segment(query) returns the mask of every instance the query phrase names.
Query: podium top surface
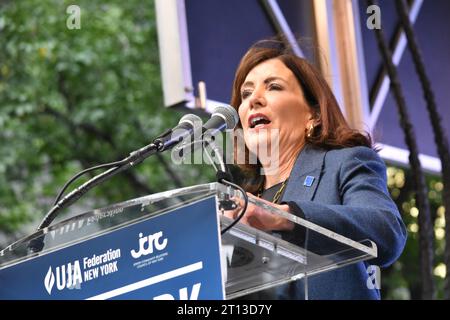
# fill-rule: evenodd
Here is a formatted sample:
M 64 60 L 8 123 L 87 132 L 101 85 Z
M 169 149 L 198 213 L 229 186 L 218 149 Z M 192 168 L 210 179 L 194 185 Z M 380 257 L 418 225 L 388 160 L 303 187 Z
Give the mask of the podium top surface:
M 205 184 L 170 190 L 133 199 L 118 203 L 105 207 L 89 211 L 59 222 L 37 231 L 30 235 L 16 241 L 0 251 L 0 269 L 5 266 L 19 262 L 32 256 L 40 255 L 94 237 L 98 235 L 118 229 L 132 223 L 160 215 L 204 198 L 214 196 L 220 190 L 223 192 L 233 192 L 232 190 L 222 185 L 215 183 Z M 31 241 L 45 236 L 45 245 L 42 251 L 38 253 L 30 253 L 28 247 Z
M 198 185 L 166 191 L 114 204 L 103 208 L 95 209 L 65 220 L 45 228 L 19 240 L 0 251 L 0 268 L 10 264 L 15 263 L 36 254 L 30 253 L 28 249 L 29 242 L 40 237 L 46 237 L 46 242 L 44 248 L 39 254 L 57 249 L 95 236 L 102 233 L 109 232 L 140 220 L 160 215 L 204 198 L 226 194 L 230 196 L 241 197 L 238 191 L 218 183 L 209 183 Z M 340 251 L 354 249 L 371 257 L 377 257 L 377 247 L 372 241 L 365 239 L 355 241 L 296 216 L 272 207 L 261 201 L 250 198 L 249 201 L 275 214 L 280 215 L 297 224 L 308 231 L 310 237 L 315 236 L 335 247 L 339 246 Z M 234 228 L 235 233 L 244 230 L 248 233 L 250 229 L 253 235 L 260 235 L 265 232 L 239 224 L 240 228 Z
M 296 244 L 285 240 L 275 232 L 265 232 L 240 223 L 236 225 L 221 237 L 222 264 L 227 262 L 226 288 L 227 298 L 233 298 L 301 278 L 307 275 L 313 275 L 360 261 L 377 257 L 377 247 L 372 241 L 364 239 L 353 240 L 296 216 L 280 210 L 254 198 L 249 198 L 250 202 L 276 215 L 280 215 L 297 224 L 297 228 L 303 236 Z M 38 231 L 12 244 L 0 251 L 0 270 L 10 267 L 82 242 L 120 230 L 197 203 L 215 198 L 216 211 L 219 216 L 220 228 L 224 229 L 233 221 L 220 213 L 218 204 L 225 196 L 241 198 L 239 191 L 218 183 L 210 183 L 167 191 L 130 200 L 86 212 Z M 30 241 L 43 240 L 44 246 L 42 251 L 34 253 L 28 249 Z

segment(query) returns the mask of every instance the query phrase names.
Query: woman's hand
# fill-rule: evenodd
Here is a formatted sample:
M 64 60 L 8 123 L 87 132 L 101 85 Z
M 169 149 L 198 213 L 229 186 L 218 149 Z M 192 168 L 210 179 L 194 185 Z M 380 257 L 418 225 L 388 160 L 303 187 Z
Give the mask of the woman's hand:
M 245 214 L 240 221 L 240 222 L 261 230 L 266 231 L 271 231 L 275 230 L 282 231 L 289 231 L 294 229 L 294 223 L 280 216 L 274 214 L 262 208 L 255 205 L 249 201 Z M 244 204 L 244 199 L 238 198 L 238 208 L 234 210 L 226 211 L 225 210 L 224 215 L 232 219 L 236 219 L 241 212 Z M 258 198 L 251 194 L 247 193 L 248 197 L 257 199 L 271 206 L 286 212 L 290 212 L 288 204 L 275 204 L 260 198 Z

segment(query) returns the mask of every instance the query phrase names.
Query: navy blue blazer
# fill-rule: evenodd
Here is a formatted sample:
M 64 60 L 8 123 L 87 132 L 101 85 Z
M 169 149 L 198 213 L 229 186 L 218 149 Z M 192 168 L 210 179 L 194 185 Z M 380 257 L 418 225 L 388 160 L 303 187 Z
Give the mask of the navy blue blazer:
M 307 144 L 299 155 L 293 168 L 281 201 L 289 204 L 293 212 L 316 224 L 356 241 L 370 239 L 377 245 L 378 251 L 377 258 L 323 273 L 308 278 L 308 299 L 380 299 L 380 291 L 367 285 L 368 274 L 367 269 L 370 264 L 385 267 L 393 263 L 402 253 L 407 237 L 407 232 L 396 205 L 391 198 L 387 189 L 386 166 L 375 151 L 366 147 L 355 147 L 326 151 Z M 304 299 L 303 279 L 277 288 L 277 298 L 282 299 Z M 283 238 L 295 243 L 304 239 L 295 239 L 295 234 L 282 232 Z M 314 178 L 310 187 L 305 181 L 307 175 Z M 315 246 L 321 245 L 315 242 Z

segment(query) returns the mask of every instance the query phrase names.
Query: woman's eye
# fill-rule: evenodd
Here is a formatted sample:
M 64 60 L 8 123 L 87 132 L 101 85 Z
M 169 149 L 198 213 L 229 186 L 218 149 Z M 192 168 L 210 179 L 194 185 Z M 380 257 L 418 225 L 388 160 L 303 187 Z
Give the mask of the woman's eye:
M 282 90 L 282 87 L 279 85 L 275 83 L 273 83 L 269 85 L 269 89 L 272 90 Z
M 241 99 L 244 99 L 251 95 L 251 92 L 248 90 L 246 90 L 242 92 L 241 95 Z

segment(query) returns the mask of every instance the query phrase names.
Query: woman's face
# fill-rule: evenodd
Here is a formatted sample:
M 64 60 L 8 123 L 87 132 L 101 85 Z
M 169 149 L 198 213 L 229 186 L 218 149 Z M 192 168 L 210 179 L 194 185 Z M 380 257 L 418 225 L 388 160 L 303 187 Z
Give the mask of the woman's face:
M 291 70 L 280 60 L 275 58 L 267 60 L 256 66 L 249 72 L 241 88 L 241 104 L 238 110 L 240 119 L 243 129 L 245 142 L 250 151 L 259 156 L 263 144 L 271 146 L 276 142 L 280 152 L 289 148 L 300 148 L 304 143 L 306 127 L 312 122 L 310 109 L 304 98 L 303 92 L 297 80 Z

